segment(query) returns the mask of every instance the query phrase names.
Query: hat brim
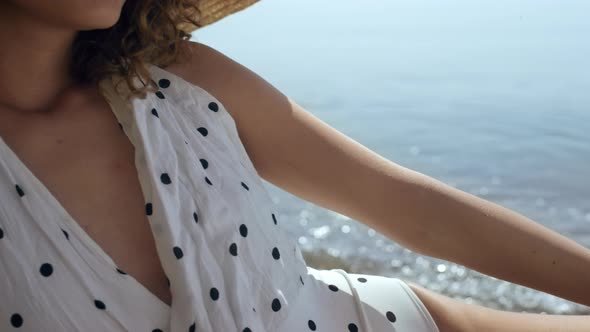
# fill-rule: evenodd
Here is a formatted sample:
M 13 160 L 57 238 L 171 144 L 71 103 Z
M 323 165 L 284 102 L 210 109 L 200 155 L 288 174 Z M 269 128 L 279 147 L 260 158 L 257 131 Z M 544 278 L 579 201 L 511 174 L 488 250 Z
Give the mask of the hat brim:
M 225 17 L 238 12 L 258 2 L 260 0 L 201 0 L 198 5 L 201 15 L 196 14 L 191 17 L 203 27 L 212 24 Z M 189 23 L 183 23 L 178 26 L 178 28 L 188 33 L 198 29 L 199 27 Z

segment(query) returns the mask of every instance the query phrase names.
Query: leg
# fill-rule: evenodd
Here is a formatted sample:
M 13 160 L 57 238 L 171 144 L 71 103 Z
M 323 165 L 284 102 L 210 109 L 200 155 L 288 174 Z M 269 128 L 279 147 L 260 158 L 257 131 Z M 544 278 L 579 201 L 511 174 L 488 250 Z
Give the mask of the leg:
M 467 303 L 436 293 L 411 282 L 405 281 L 425 305 L 435 321 L 441 332 L 469 332 L 473 331 L 482 332 L 585 332 L 590 331 L 590 316 L 574 315 L 552 315 L 503 311 Z

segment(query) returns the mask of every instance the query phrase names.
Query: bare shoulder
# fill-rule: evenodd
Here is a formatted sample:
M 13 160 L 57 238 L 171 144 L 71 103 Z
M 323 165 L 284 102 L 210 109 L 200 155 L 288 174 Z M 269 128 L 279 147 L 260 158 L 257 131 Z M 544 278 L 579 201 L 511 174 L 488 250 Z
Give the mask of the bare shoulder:
M 184 45 L 188 48 L 190 56 L 184 61 L 170 65 L 164 69 L 202 88 L 208 92 L 221 102 L 236 121 L 242 117 L 237 113 L 241 108 L 228 107 L 236 102 L 236 83 L 240 73 L 248 69 L 238 63 L 226 55 L 210 46 L 194 41 L 183 41 Z
M 182 41 L 182 46 L 188 48 L 189 57 L 186 59 L 181 59 L 178 62 L 168 66 L 165 69 L 175 74 L 192 83 L 207 84 L 212 86 L 221 82 L 227 78 L 229 67 L 223 63 L 231 59 L 215 49 L 207 45 L 193 41 Z
M 252 162 L 260 175 L 265 178 L 268 168 L 276 166 L 273 161 L 278 140 L 291 121 L 293 105 L 289 99 L 270 83 L 259 75 L 235 60 L 210 46 L 198 42 L 186 41 L 190 56 L 184 62 L 168 66 L 166 70 L 202 88 L 218 99 L 234 120 L 240 139 Z M 285 140 L 282 144 L 289 145 Z

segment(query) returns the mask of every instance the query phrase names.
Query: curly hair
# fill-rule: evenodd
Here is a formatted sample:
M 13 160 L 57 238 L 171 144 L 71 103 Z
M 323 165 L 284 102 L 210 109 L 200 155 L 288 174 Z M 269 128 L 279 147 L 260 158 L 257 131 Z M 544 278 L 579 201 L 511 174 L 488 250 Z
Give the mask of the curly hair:
M 185 41 L 191 38 L 192 34 L 182 29 L 183 26 L 203 27 L 194 17 L 201 17 L 201 12 L 198 7 L 200 0 L 127 0 L 124 5 L 118 21 L 115 25 L 107 29 L 85 30 L 78 32 L 69 52 L 71 57 L 69 71 L 74 82 L 78 84 L 95 83 L 113 74 L 121 75 L 124 79 L 119 83 L 126 82 L 131 95 L 144 95 L 148 91 L 153 92 L 157 90 L 156 82 L 152 79 L 145 62 L 160 66 L 165 66 L 188 54 Z M 137 89 L 132 82 L 136 76 L 143 85 Z

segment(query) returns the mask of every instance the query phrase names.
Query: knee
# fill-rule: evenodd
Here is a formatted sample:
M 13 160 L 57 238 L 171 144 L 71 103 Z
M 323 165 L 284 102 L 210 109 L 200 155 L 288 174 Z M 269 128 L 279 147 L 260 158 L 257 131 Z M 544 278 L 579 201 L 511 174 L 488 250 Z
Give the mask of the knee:
M 414 292 L 424 305 L 432 317 L 440 332 L 463 332 L 474 331 L 469 312 L 470 308 L 469 304 L 463 302 L 437 293 L 427 289 L 412 282 L 404 281 Z

